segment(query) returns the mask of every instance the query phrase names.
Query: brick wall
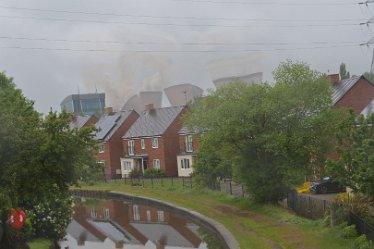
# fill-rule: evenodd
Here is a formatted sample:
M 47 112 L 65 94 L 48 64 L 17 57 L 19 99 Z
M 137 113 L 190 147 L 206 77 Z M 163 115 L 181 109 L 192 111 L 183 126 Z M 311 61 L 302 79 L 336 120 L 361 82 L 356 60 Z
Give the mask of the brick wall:
M 358 82 L 335 104 L 336 107 L 343 108 L 351 108 L 355 111 L 356 115 L 360 114 L 360 113 L 374 98 L 374 85 L 373 85 L 368 81 L 364 78 L 360 78 Z
M 118 177 L 120 177 L 121 173 L 116 174 L 116 170 L 121 170 L 121 165 L 120 158 L 123 157 L 123 148 L 122 146 L 123 142 L 122 137 L 125 133 L 131 126 L 136 120 L 140 116 L 134 111 L 133 111 L 112 136 L 109 140 L 105 142 L 105 146 L 104 153 L 97 153 L 97 160 L 100 161 L 102 160 L 105 161 L 105 167 L 104 174 L 107 179 L 112 179 Z

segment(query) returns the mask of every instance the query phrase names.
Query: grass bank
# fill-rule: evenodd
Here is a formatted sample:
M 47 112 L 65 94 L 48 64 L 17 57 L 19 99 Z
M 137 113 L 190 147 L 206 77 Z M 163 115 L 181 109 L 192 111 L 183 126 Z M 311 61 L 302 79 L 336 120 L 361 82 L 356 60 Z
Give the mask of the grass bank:
M 92 186 L 81 186 L 85 189 L 123 192 L 141 196 L 149 197 L 165 201 L 200 212 L 202 214 L 212 218 L 224 225 L 236 238 L 243 249 L 272 249 L 276 248 L 283 249 L 297 249 L 301 248 L 306 249 L 352 249 L 353 240 L 346 239 L 342 238 L 340 230 L 332 229 L 323 225 L 321 220 L 317 221 L 313 221 L 296 216 L 287 210 L 277 206 L 267 205 L 256 205 L 247 200 L 239 198 L 234 198 L 224 193 L 210 191 L 202 189 L 174 188 L 168 186 L 149 188 L 145 188 L 142 186 L 131 186 L 119 181 L 117 182 L 97 183 Z
M 48 249 L 51 244 L 51 241 L 46 239 L 38 239 L 36 240 L 30 241 L 28 244 L 30 248 L 31 249 Z

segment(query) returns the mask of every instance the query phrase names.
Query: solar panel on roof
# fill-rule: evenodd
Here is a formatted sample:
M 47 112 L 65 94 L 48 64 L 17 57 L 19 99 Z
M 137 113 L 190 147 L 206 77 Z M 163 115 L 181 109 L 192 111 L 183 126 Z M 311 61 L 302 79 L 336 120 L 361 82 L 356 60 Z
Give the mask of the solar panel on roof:
M 118 113 L 116 113 L 116 114 L 108 116 L 102 116 L 104 117 L 100 118 L 100 122 L 97 123 L 96 127 L 101 130 L 96 134 L 96 139 L 103 140 L 105 137 L 111 130 L 115 125 L 118 120 L 120 119 L 121 115 Z

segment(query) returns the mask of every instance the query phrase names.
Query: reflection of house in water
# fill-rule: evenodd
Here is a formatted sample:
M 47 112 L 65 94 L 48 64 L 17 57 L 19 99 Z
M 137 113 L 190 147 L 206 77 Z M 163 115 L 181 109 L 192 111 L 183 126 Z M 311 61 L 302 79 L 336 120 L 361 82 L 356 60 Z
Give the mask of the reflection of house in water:
M 87 199 L 86 203 L 77 204 L 74 208 L 74 216 L 72 222 L 68 225 L 66 240 L 60 243 L 62 249 L 66 248 L 73 249 L 95 249 L 128 248 L 133 249 L 150 248 L 160 249 L 167 248 L 182 248 L 186 249 L 193 248 L 205 248 L 203 243 L 197 232 L 199 227 L 181 218 L 153 207 L 126 203 L 127 202 L 116 200 L 99 200 Z

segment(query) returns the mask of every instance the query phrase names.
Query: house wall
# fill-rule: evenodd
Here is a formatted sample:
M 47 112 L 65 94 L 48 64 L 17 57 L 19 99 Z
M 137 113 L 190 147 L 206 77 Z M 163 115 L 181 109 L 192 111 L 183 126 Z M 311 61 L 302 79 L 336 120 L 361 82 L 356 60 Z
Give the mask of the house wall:
M 188 135 L 191 135 L 189 134 L 179 134 L 179 146 L 180 150 L 179 153 L 187 152 L 186 149 L 186 145 L 185 140 Z M 192 142 L 193 152 L 194 152 L 198 149 L 199 145 L 199 139 L 198 135 L 193 134 Z
M 140 116 L 135 112 L 133 111 L 117 130 L 108 141 L 105 142 L 105 148 L 103 153 L 97 153 L 97 161 L 105 161 L 105 165 L 104 174 L 107 179 L 121 178 L 121 158 L 123 155 L 122 138 L 123 134 L 127 131 L 136 120 Z
M 161 137 L 158 137 L 158 148 L 152 148 L 152 138 L 150 137 L 144 138 L 145 144 L 145 149 L 141 149 L 141 138 L 134 138 L 134 155 L 147 154 L 147 162 L 148 168 L 153 168 L 153 159 L 160 159 L 160 169 L 165 172 L 165 176 L 177 176 L 178 174 L 177 155 L 180 150 L 179 145 L 179 137 L 178 132 L 181 128 L 181 123 L 180 118 L 183 114 L 183 110 L 181 113 L 175 120 L 168 128 Z M 128 157 L 128 140 L 123 140 L 122 144 L 124 154 Z
M 358 82 L 335 104 L 335 107 L 344 108 L 352 108 L 355 112 L 356 115 L 360 114 L 363 109 L 374 99 L 374 86 L 365 79 L 364 78 L 360 78 Z

